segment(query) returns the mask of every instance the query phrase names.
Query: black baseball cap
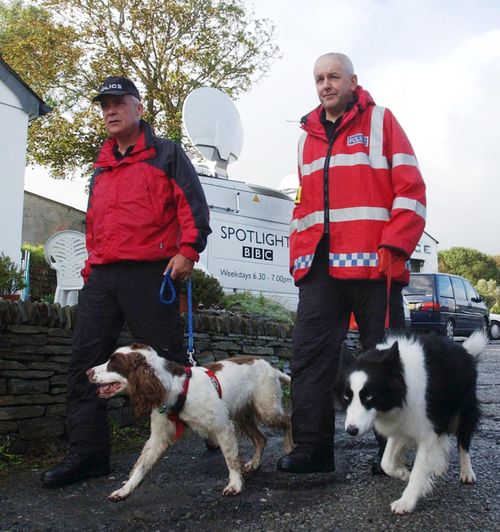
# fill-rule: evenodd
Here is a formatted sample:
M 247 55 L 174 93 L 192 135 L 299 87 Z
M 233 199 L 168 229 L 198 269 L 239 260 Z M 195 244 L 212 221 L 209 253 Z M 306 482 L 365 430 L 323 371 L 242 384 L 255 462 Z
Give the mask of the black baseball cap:
M 112 76 L 106 78 L 99 89 L 99 94 L 91 101 L 96 102 L 101 100 L 104 95 L 122 95 L 129 94 L 135 97 L 139 100 L 141 99 L 138 89 L 132 81 L 124 77 L 116 77 Z

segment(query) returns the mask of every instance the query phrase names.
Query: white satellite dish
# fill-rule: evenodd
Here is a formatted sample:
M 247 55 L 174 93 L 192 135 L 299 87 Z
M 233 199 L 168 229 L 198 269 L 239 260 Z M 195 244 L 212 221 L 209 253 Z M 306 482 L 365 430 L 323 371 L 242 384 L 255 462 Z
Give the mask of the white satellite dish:
M 202 155 L 209 160 L 215 162 L 215 170 L 218 177 L 227 177 L 227 167 L 229 163 L 237 160 L 241 152 L 243 141 L 243 134 L 241 120 L 237 108 L 231 99 L 223 92 L 217 89 L 208 87 L 204 87 L 193 90 L 187 97 L 183 106 L 183 121 L 186 132 L 190 140 Z

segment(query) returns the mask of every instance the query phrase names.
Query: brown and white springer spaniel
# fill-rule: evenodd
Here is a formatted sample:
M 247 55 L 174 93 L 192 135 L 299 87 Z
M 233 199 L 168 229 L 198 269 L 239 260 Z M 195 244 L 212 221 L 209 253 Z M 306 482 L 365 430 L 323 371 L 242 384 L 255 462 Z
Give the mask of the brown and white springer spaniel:
M 109 495 L 110 501 L 121 501 L 130 495 L 168 448 L 174 441 L 179 423 L 171 420 L 167 414 L 170 410 L 182 408 L 177 415 L 180 421 L 199 435 L 218 443 L 224 456 L 229 472 L 229 482 L 223 491 L 223 495 L 236 495 L 241 492 L 243 484 L 242 472 L 249 472 L 259 468 L 266 439 L 257 426 L 259 422 L 284 431 L 284 445 L 287 453 L 293 449 L 290 419 L 283 411 L 281 382 L 289 386 L 290 377 L 273 367 L 265 361 L 256 357 L 240 356 L 198 367 L 193 367 L 188 391 L 183 402 L 187 376 L 184 367 L 162 358 L 149 346 L 135 344 L 120 348 L 112 354 L 108 362 L 87 370 L 89 381 L 98 385 L 97 395 L 107 399 L 121 392 L 129 393 L 135 415 L 140 416 L 151 412 L 151 434 L 123 487 Z M 237 429 L 250 438 L 255 447 L 253 457 L 244 466 L 240 460 L 236 433 Z M 220 397 L 206 369 L 215 373 L 222 392 Z

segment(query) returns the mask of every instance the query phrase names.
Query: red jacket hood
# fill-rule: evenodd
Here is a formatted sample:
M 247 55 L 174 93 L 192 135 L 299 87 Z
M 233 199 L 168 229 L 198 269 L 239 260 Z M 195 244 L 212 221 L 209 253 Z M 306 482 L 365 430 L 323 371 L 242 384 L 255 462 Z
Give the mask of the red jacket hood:
M 353 103 L 343 115 L 340 127 L 351 121 L 358 112 L 362 112 L 369 106 L 374 106 L 375 102 L 368 91 L 364 90 L 361 86 L 357 86 L 354 92 Z M 326 139 L 326 134 L 325 129 L 321 121 L 321 113 L 324 107 L 320 105 L 301 119 L 301 128 L 305 130 L 309 134 Z

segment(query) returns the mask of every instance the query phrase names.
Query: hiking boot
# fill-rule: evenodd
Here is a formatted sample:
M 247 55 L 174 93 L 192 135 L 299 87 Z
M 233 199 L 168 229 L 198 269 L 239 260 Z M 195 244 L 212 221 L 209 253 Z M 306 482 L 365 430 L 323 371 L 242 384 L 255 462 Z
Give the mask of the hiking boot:
M 108 474 L 110 470 L 109 456 L 96 454 L 86 456 L 82 456 L 74 452 L 70 452 L 60 463 L 45 471 L 43 473 L 41 478 L 43 485 L 54 487 L 64 486 L 85 478 L 99 476 Z
M 335 470 L 333 448 L 330 446 L 321 446 L 306 444 L 298 444 L 296 448 L 289 454 L 284 456 L 278 460 L 277 466 L 277 470 L 283 472 L 296 473 L 330 472 Z

